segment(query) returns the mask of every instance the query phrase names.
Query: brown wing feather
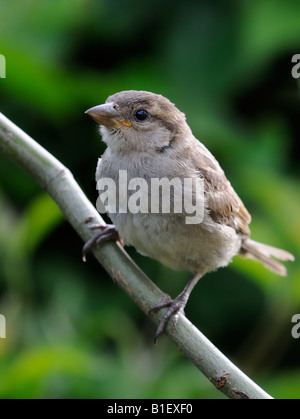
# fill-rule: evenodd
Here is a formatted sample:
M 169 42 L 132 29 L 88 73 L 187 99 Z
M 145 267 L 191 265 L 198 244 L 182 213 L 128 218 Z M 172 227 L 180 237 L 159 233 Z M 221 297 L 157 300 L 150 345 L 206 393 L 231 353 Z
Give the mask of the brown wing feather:
M 233 227 L 239 232 L 248 236 L 250 233 L 249 225 L 251 221 L 251 216 L 227 179 L 223 171 L 217 161 L 205 147 L 200 143 L 201 149 L 201 153 L 197 154 L 197 169 L 200 175 L 204 180 L 204 188 L 206 196 L 208 208 L 210 211 L 210 216 L 215 222 Z

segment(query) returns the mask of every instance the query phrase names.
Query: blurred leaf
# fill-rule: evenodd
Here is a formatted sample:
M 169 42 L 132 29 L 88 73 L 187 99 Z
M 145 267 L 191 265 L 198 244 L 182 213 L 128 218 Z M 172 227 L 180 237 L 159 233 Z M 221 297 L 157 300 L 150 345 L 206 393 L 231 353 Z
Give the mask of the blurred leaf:
M 288 47 L 297 47 L 300 41 L 299 26 L 300 3 L 296 0 L 292 0 L 288 2 L 280 0 L 267 0 L 263 1 L 255 0 L 253 2 L 243 2 L 243 13 L 240 20 L 242 37 L 240 39 L 244 49 L 245 57 L 247 53 L 249 63 L 254 57 L 256 66 L 260 60 L 265 60 L 270 58 L 270 56 Z
M 43 193 L 36 198 L 31 202 L 24 215 L 23 224 L 26 230 L 24 233 L 25 247 L 27 252 L 33 252 L 49 234 L 53 229 L 55 227 L 63 221 L 63 215 L 57 206 L 49 195 Z
M 0 385 L 0 392 L 1 398 L 32 398 L 45 397 L 49 391 L 49 387 L 54 377 L 65 381 L 63 388 L 58 387 L 52 394 L 48 394 L 48 397 L 68 397 L 68 388 L 72 377 L 81 377 L 82 380 L 90 380 L 96 371 L 95 366 L 98 372 L 97 376 L 102 378 L 109 373 L 109 365 L 108 360 L 97 360 L 86 351 L 72 346 L 57 345 L 54 347 L 47 346 L 41 347 L 37 347 L 31 350 L 27 350 L 15 360 L 11 362 L 6 366 L 0 366 L 2 379 Z

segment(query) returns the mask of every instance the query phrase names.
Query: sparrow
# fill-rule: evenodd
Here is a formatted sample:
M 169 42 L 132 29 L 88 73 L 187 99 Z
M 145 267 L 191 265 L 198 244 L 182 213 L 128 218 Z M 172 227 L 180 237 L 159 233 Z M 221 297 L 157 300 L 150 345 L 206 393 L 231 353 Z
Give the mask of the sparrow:
M 251 240 L 249 227 L 251 216 L 227 179 L 219 163 L 205 146 L 195 137 L 186 121 L 186 116 L 173 103 L 163 96 L 149 92 L 129 90 L 117 93 L 109 97 L 104 104 L 93 107 L 85 112 L 100 125 L 100 131 L 107 148 L 98 162 L 96 173 L 96 181 L 105 178 L 114 179 L 117 189 L 120 170 L 126 171 L 128 179 L 141 178 L 150 184 L 153 178 L 182 179 L 200 179 L 203 183 L 203 216 L 201 222 L 193 224 L 186 223 L 186 213 L 166 213 L 160 212 L 137 213 L 125 212 L 117 205 L 115 211 L 107 212 L 114 224 L 105 228 L 86 244 L 83 251 L 84 255 L 96 244 L 111 240 L 122 240 L 126 245 L 135 247 L 138 252 L 176 270 L 186 270 L 192 273 L 191 279 L 177 298 L 160 301 L 151 311 L 167 308 L 156 332 L 155 341 L 164 331 L 166 326 L 171 319 L 175 327 L 179 314 L 183 312 L 191 292 L 199 280 L 206 274 L 228 265 L 236 254 L 262 262 L 270 270 L 282 276 L 287 276 L 286 267 L 278 261 L 294 261 L 294 256 L 286 251 Z M 123 191 L 117 190 L 117 194 Z

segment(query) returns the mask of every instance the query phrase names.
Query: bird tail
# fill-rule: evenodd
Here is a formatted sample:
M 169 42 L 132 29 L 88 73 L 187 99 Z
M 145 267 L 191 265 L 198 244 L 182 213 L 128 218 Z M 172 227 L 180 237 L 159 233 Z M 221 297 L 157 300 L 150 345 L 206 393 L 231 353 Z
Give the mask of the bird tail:
M 290 253 L 284 250 L 280 249 L 248 239 L 246 239 L 242 245 L 242 256 L 256 260 L 262 262 L 266 268 L 282 276 L 287 276 L 287 268 L 281 263 L 277 260 L 284 261 L 293 261 L 295 260 L 294 256 Z

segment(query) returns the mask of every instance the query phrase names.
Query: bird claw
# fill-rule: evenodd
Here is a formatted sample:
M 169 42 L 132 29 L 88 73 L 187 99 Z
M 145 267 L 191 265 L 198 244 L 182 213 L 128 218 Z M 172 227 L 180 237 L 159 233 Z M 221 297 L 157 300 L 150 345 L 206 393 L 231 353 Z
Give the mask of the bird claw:
M 184 293 L 181 293 L 177 298 L 173 300 L 169 297 L 168 297 L 151 308 L 150 313 L 156 312 L 163 308 L 168 308 L 164 314 L 157 329 L 154 340 L 155 345 L 156 344 L 160 335 L 163 334 L 169 321 L 171 321 L 173 329 L 176 329 L 176 327 L 180 314 L 184 314 L 184 308 L 186 304 L 186 297 Z
M 124 244 L 119 235 L 114 225 L 108 225 L 104 226 L 100 225 L 92 225 L 89 227 L 93 230 L 101 230 L 101 231 L 90 239 L 84 246 L 82 252 L 83 261 L 86 262 L 86 257 L 89 252 L 97 245 L 101 245 L 106 242 L 111 241 L 119 241 L 122 246 L 124 246 Z M 91 221 L 91 219 L 87 219 L 87 223 Z

